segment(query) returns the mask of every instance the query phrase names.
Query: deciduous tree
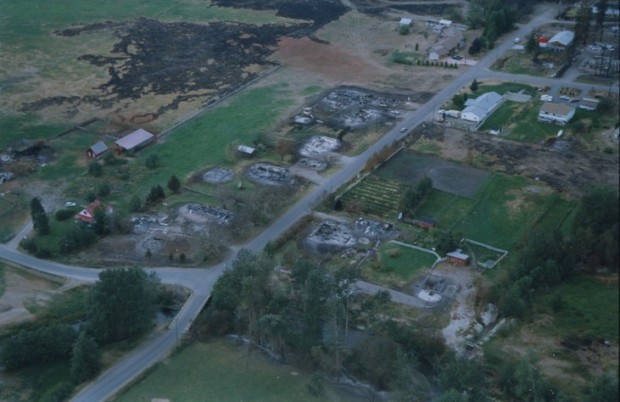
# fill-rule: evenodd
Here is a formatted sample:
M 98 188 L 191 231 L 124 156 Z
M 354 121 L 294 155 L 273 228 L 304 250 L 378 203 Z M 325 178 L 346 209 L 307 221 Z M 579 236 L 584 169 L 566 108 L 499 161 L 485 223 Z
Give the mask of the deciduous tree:
M 101 359 L 101 353 L 97 344 L 93 338 L 89 336 L 84 332 L 81 332 L 77 340 L 73 346 L 71 354 L 71 366 L 70 371 L 71 377 L 74 383 L 79 384 L 95 377 L 99 372 L 102 366 Z
M 90 291 L 90 303 L 88 317 L 88 331 L 98 342 L 105 343 L 127 339 L 141 334 L 150 328 L 156 309 L 157 297 L 159 286 L 159 279 L 154 273 L 148 274 L 143 269 L 127 269 L 111 269 L 103 271 L 99 275 L 99 279 Z

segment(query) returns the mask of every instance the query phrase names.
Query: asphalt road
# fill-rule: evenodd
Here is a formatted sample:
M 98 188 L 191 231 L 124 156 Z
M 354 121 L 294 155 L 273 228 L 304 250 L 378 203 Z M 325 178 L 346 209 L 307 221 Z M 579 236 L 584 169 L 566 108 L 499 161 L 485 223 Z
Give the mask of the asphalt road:
M 261 251 L 268 241 L 277 237 L 304 215 L 308 213 L 329 194 L 355 177 L 363 168 L 369 158 L 384 147 L 405 136 L 410 131 L 433 115 L 434 111 L 457 91 L 477 79 L 491 78 L 512 81 L 532 83 L 536 85 L 561 85 L 561 80 L 524 76 L 514 76 L 509 74 L 487 71 L 491 64 L 501 55 L 513 45 L 511 39 L 498 46 L 467 71 L 451 82 L 418 110 L 404 115 L 402 122 L 371 146 L 362 154 L 349 160 L 341 169 L 309 192 L 306 196 L 291 207 L 271 225 L 255 238 L 242 247 L 255 252 Z M 181 336 L 185 333 L 208 299 L 214 284 L 217 279 L 236 256 L 235 252 L 223 263 L 210 268 L 187 269 L 171 268 L 158 268 L 146 270 L 157 272 L 163 283 L 182 285 L 191 290 L 191 295 L 168 329 L 157 334 L 103 373 L 93 382 L 82 389 L 72 400 L 78 402 L 103 401 L 111 397 L 145 370 L 164 358 L 177 344 Z M 96 281 L 100 270 L 91 268 L 69 266 L 39 259 L 19 253 L 12 248 L 14 242 L 0 247 L 0 258 L 36 270 L 50 274 L 90 283 Z M 519 30 L 512 33 L 511 37 L 527 37 L 533 28 L 552 19 L 555 10 L 551 9 L 533 18 L 529 23 L 520 26 Z M 572 87 L 594 88 L 608 90 L 608 86 L 598 86 L 565 82 Z M 401 132 L 402 127 L 407 128 L 406 132 Z M 613 91 L 618 92 L 617 86 Z

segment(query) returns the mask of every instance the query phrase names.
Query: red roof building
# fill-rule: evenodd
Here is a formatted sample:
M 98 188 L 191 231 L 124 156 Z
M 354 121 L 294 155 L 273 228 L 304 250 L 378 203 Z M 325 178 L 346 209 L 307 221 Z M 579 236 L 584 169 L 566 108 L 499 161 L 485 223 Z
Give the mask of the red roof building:
M 457 250 L 447 253 L 446 256 L 450 263 L 456 266 L 466 266 L 468 265 L 470 261 L 470 257 L 466 254 L 462 253 L 462 249 L 457 249 Z
M 93 223 L 95 216 L 95 210 L 100 207 L 102 207 L 102 204 L 100 200 L 95 200 L 82 209 L 80 212 L 75 215 L 75 219 L 81 221 L 85 223 Z M 111 206 L 105 207 L 105 212 L 108 214 L 112 212 L 113 210 Z

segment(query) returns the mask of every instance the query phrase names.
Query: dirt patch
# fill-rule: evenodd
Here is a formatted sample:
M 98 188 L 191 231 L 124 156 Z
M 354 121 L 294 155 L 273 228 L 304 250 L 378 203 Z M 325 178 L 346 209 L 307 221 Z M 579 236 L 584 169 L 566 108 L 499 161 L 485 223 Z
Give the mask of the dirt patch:
M 32 319 L 33 317 L 26 307 L 27 304 L 43 306 L 48 302 L 53 294 L 53 291 L 59 288 L 60 284 L 24 271 L 9 267 L 5 267 L 4 274 L 6 285 L 6 290 L 0 298 L 0 328 Z
M 617 156 L 583 150 L 575 146 L 567 150 L 559 151 L 552 147 L 516 142 L 484 134 L 472 134 L 455 129 L 436 125 L 434 132 L 441 130 L 441 134 L 429 134 L 438 149 L 438 157 L 451 159 L 483 169 L 497 171 L 513 175 L 522 175 L 545 183 L 557 191 L 579 196 L 594 182 L 617 187 L 620 177 L 620 166 Z

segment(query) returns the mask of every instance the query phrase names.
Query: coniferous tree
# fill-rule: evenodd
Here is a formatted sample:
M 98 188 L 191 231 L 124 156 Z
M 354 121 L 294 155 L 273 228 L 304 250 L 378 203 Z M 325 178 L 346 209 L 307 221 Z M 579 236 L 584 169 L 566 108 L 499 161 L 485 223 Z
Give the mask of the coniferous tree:
M 31 201 L 31 215 L 34 229 L 41 235 L 45 235 L 49 233 L 49 223 L 48 218 L 43 207 L 39 198 L 35 196 Z

